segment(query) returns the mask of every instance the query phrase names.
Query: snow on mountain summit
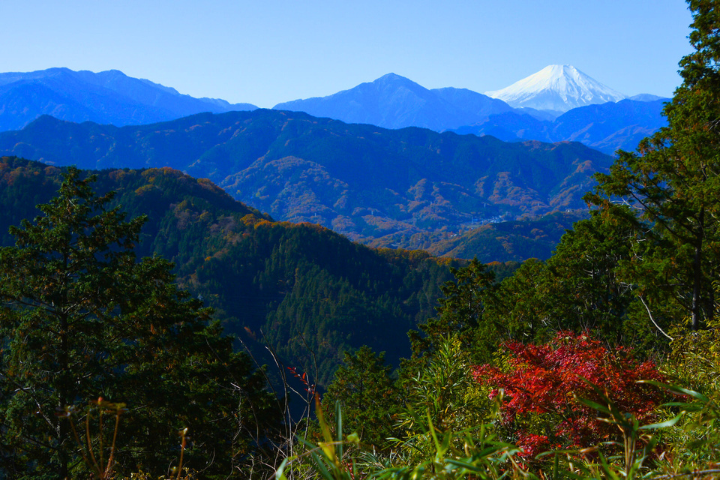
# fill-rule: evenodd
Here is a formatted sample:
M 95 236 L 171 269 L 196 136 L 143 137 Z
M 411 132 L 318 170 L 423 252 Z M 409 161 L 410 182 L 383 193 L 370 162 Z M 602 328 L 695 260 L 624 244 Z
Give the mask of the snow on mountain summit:
M 570 65 L 551 65 L 501 90 L 485 92 L 485 95 L 502 100 L 516 108 L 528 107 L 540 110 L 550 110 L 564 112 L 578 107 L 609 102 L 616 102 L 628 97 L 604 85 Z

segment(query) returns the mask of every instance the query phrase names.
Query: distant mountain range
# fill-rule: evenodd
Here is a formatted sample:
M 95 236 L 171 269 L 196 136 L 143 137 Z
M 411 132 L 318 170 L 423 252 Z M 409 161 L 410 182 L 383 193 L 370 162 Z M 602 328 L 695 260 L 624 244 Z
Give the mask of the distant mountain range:
M 196 98 L 179 93 L 174 89 L 145 80 L 129 77 L 117 70 L 95 73 L 87 71 L 73 71 L 66 68 L 52 68 L 47 70 L 25 73 L 0 73 L 0 131 L 20 129 L 43 114 L 51 115 L 62 120 L 77 122 L 91 121 L 102 124 L 121 126 L 133 124 L 147 124 L 170 120 L 202 112 L 220 113 L 230 111 L 257 109 L 251 104 L 231 104 L 223 100 L 206 98 Z
M 315 116 L 338 119 L 348 123 L 366 123 L 394 129 L 413 126 L 427 128 L 440 132 L 449 130 L 464 134 L 493 135 L 505 141 L 536 140 L 549 142 L 577 141 L 612 155 L 617 149 L 634 150 L 640 140 L 666 124 L 661 112 L 666 99 L 648 94 L 642 94 L 629 98 L 603 85 L 571 66 L 549 66 L 541 71 L 503 90 L 488 93 L 499 97 L 495 98 L 465 89 L 449 88 L 429 90 L 406 78 L 393 74 L 386 75 L 374 81 L 325 97 L 281 103 L 272 108 L 278 110 L 301 111 Z
M 208 177 L 235 198 L 272 215 L 276 219 L 320 224 L 357 240 L 379 246 L 418 247 L 427 238 L 437 241 L 457 235 L 482 223 L 568 210 L 586 208 L 581 196 L 593 185 L 592 174 L 609 168 L 613 158 L 577 143 L 550 144 L 537 142 L 506 143 L 494 138 L 410 128 L 394 130 L 312 117 L 306 114 L 261 109 L 253 111 L 218 114 L 200 114 L 154 125 L 117 127 L 86 122 L 81 124 L 61 121 L 45 115 L 20 131 L 0 133 L 0 154 L 15 155 L 56 165 L 74 165 L 90 169 L 172 167 L 198 177 Z
M 618 149 L 633 150 L 643 138 L 650 135 L 660 128 L 666 125 L 666 119 L 661 113 L 666 99 L 643 101 L 625 99 L 615 103 L 611 102 L 572 109 L 551 121 L 539 120 L 530 116 L 512 112 L 491 116 L 486 122 L 471 126 L 466 126 L 450 130 L 460 134 L 491 135 L 505 141 L 536 140 L 547 142 L 576 141 L 608 154 L 612 154 Z
M 272 108 L 276 110 L 301 111 L 317 117 L 324 117 L 337 119 L 347 123 L 369 124 L 391 129 L 398 129 L 412 126 L 441 131 L 486 121 L 492 115 L 513 111 L 512 107 L 502 101 L 493 99 L 485 95 L 465 89 L 448 88 L 429 90 L 404 77 L 390 73 L 372 82 L 361 84 L 351 89 L 325 97 L 281 103 Z
M 603 108 L 577 111 L 577 106 L 624 98 L 622 94 L 613 91 L 571 66 L 549 66 L 549 67 L 503 90 L 489 93 L 500 98 L 494 98 L 466 89 L 455 88 L 427 89 L 409 79 L 393 74 L 326 97 L 292 101 L 275 105 L 276 110 L 301 111 L 314 116 L 332 118 L 348 123 L 370 124 L 392 129 L 415 126 L 442 132 L 447 130 L 482 135 L 494 135 L 504 140 L 578 141 L 612 155 L 617 148 L 633 150 L 640 139 L 664 125 L 665 121 L 661 114 L 663 99 L 645 93 L 616 103 L 605 103 Z M 85 71 L 76 72 L 65 68 L 55 68 L 36 72 L 0 74 L 0 131 L 17 130 L 44 114 L 79 123 L 87 121 L 118 126 L 148 124 L 175 119 L 201 112 L 218 113 L 256 109 L 252 104 L 232 104 L 220 99 L 196 98 L 180 94 L 174 89 L 145 80 L 129 77 L 115 70 L 96 73 Z

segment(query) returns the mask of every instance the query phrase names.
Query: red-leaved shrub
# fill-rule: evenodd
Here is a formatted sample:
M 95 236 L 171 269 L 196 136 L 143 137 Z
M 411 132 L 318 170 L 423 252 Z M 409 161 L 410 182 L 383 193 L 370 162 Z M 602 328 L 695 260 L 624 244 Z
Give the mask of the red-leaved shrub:
M 636 383 L 640 380 L 663 380 L 654 363 L 649 361 L 641 362 L 634 359 L 631 349 L 620 347 L 611 350 L 584 334 L 559 332 L 552 341 L 544 345 L 522 344 L 514 341 L 505 345 L 510 354 L 506 364 L 498 368 L 485 365 L 473 368 L 476 381 L 493 388 L 491 396 L 497 396 L 499 389 L 504 389 L 505 401 L 501 407 L 506 427 L 514 428 L 518 444 L 530 457 L 554 446 L 586 448 L 602 441 L 618 439 L 621 434 L 616 427 L 597 419 L 599 413 L 579 402 L 577 398 L 584 398 L 601 403 L 599 396 L 586 381 L 598 386 L 615 404 L 621 412 L 633 413 L 641 423 L 650 420 L 653 411 L 664 399 L 663 394 L 652 386 Z

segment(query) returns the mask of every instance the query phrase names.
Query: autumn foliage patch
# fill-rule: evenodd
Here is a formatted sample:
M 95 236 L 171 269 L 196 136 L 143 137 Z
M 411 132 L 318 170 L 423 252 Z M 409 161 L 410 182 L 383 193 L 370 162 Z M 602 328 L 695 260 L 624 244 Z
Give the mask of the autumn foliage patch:
M 654 363 L 649 361 L 641 362 L 634 359 L 631 349 L 620 347 L 610 350 L 586 334 L 559 332 L 552 341 L 544 345 L 523 344 L 516 342 L 504 344 L 509 355 L 499 368 L 486 365 L 474 367 L 474 375 L 477 381 L 492 388 L 491 397 L 497 396 L 502 388 L 505 396 L 502 407 L 503 421 L 506 427 L 513 429 L 519 445 L 529 457 L 554 447 L 589 447 L 603 441 L 613 440 L 621 435 L 617 428 L 597 418 L 598 412 L 582 404 L 578 398 L 602 402 L 593 384 L 606 394 L 623 412 L 632 413 L 641 423 L 651 419 L 653 410 L 664 400 L 658 389 L 637 382 L 641 380 L 663 380 Z

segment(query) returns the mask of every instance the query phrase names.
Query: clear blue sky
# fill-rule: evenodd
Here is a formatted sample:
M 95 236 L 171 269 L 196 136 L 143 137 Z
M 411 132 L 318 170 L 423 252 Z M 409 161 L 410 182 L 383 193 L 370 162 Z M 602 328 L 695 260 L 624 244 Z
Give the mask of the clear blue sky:
M 500 89 L 551 64 L 570 64 L 608 86 L 629 95 L 648 93 L 669 96 L 680 83 L 677 62 L 691 50 L 687 38 L 692 19 L 685 2 L 678 0 L 432 0 L 362 0 L 353 2 L 342 0 L 207 0 L 203 1 L 105 0 L 9 0 L 0 2 L 1 33 L 0 72 L 37 70 L 54 67 L 96 71 L 118 69 L 133 77 L 146 78 L 197 97 L 206 96 L 270 107 L 282 101 L 332 94 L 391 72 L 404 76 L 428 88 L 461 87 L 481 92 Z

